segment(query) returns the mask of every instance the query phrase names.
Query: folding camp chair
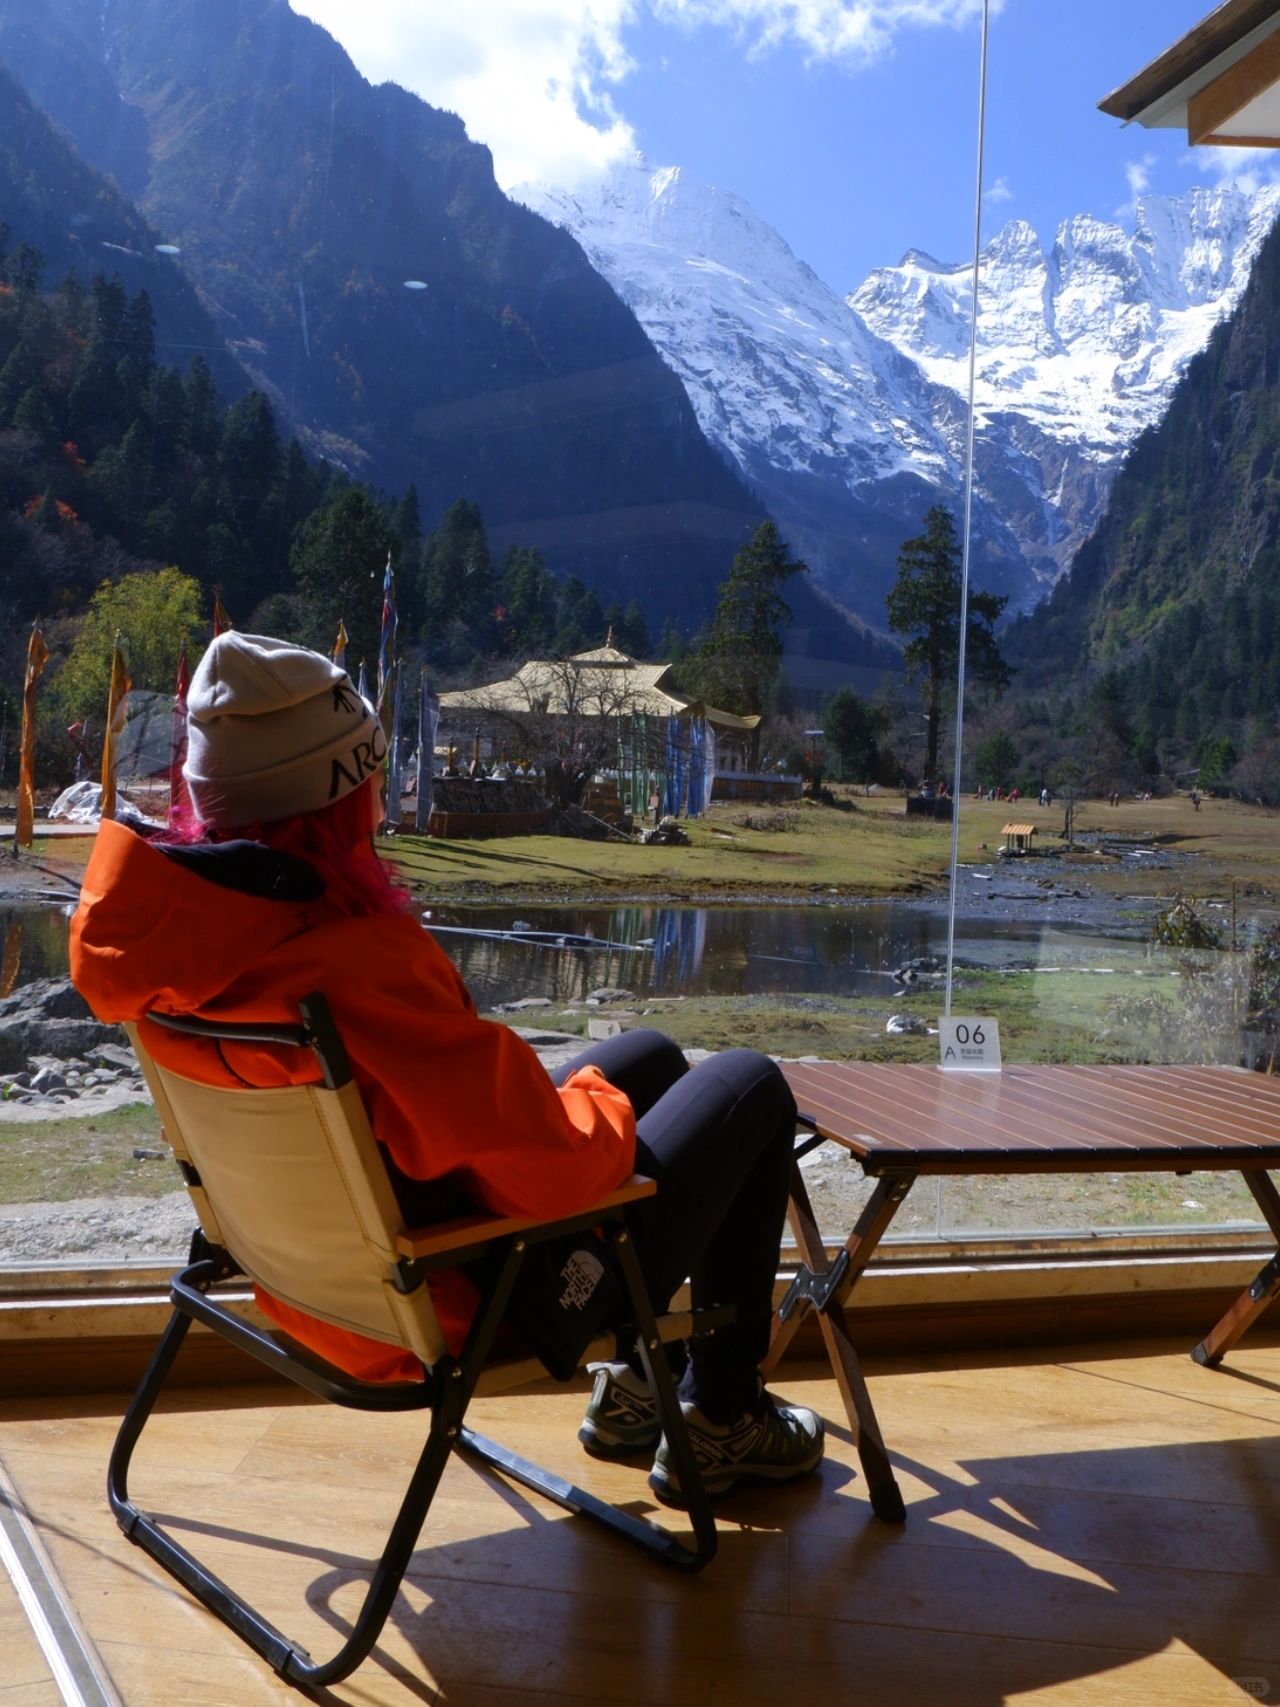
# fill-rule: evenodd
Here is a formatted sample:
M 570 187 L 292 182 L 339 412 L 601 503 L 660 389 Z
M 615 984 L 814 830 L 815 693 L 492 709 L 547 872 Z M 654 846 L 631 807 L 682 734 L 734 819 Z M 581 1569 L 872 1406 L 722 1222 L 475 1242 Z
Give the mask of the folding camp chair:
M 652 1181 L 635 1179 L 582 1212 L 552 1221 L 515 1217 L 475 1217 L 419 1232 L 407 1230 L 324 997 L 313 994 L 300 1004 L 301 1026 L 221 1025 L 153 1013 L 151 1021 L 212 1042 L 255 1042 L 311 1051 L 323 1082 L 270 1089 L 208 1087 L 156 1063 L 132 1026 L 129 1032 L 199 1216 L 190 1259 L 171 1284 L 172 1315 L 120 1428 L 108 1470 L 109 1501 L 123 1530 L 295 1685 L 315 1686 L 343 1679 L 368 1655 L 385 1623 L 451 1451 L 463 1450 L 575 1513 L 593 1517 L 669 1564 L 696 1571 L 716 1553 L 715 1526 L 626 1224 L 627 1207 L 656 1190 Z M 129 1500 L 127 1481 L 131 1456 L 192 1321 L 201 1322 L 316 1396 L 371 1411 L 429 1411 L 425 1444 L 350 1634 L 333 1658 L 317 1663 Z M 529 1248 L 549 1238 L 598 1226 L 617 1260 L 640 1353 L 688 1506 L 693 1546 L 553 1475 L 470 1430 L 464 1419 Z M 250 1323 L 209 1288 L 246 1275 L 275 1297 L 324 1321 L 416 1353 L 425 1370 L 421 1381 L 388 1385 L 360 1382 L 281 1335 Z M 462 1353 L 449 1355 L 425 1283 L 428 1271 L 488 1255 L 487 1280 Z M 687 1318 L 664 1318 L 665 1338 L 690 1329 Z M 584 1354 L 612 1355 L 613 1334 Z M 541 1372 L 526 1359 L 515 1379 Z

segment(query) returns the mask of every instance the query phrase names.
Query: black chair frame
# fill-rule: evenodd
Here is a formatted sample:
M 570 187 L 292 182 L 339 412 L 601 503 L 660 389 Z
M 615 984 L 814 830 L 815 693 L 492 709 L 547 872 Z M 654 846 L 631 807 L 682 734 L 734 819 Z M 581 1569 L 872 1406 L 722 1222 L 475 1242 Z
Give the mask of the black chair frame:
M 308 1690 L 347 1677 L 370 1654 L 387 1619 L 451 1452 L 467 1454 L 575 1514 L 596 1520 L 658 1560 L 686 1571 L 698 1571 L 716 1555 L 716 1527 L 629 1232 L 625 1207 L 596 1208 L 495 1239 L 478 1226 L 475 1241 L 444 1256 L 402 1262 L 399 1284 L 405 1290 L 425 1283 L 425 1272 L 498 1250 L 496 1274 L 484 1291 L 460 1356 L 443 1356 L 425 1370 L 421 1382 L 378 1384 L 359 1381 L 301 1347 L 249 1322 L 210 1289 L 244 1275 L 233 1255 L 196 1229 L 187 1265 L 170 1282 L 172 1314 L 124 1417 L 108 1465 L 108 1498 L 123 1532 L 172 1574 L 291 1684 Z M 209 1328 L 287 1380 L 330 1402 L 368 1412 L 428 1411 L 427 1436 L 357 1616 L 345 1641 L 329 1660 L 315 1661 L 134 1503 L 128 1489 L 130 1460 L 194 1320 Z M 467 1427 L 464 1420 L 529 1249 L 537 1243 L 591 1226 L 600 1227 L 615 1257 L 631 1313 L 637 1349 L 653 1393 L 692 1527 L 693 1545 L 557 1476 Z M 338 1088 L 351 1078 L 346 1057 L 322 996 L 302 1002 L 303 1026 L 227 1026 L 154 1014 L 151 1020 L 216 1042 L 257 1041 L 311 1049 L 328 1088 Z

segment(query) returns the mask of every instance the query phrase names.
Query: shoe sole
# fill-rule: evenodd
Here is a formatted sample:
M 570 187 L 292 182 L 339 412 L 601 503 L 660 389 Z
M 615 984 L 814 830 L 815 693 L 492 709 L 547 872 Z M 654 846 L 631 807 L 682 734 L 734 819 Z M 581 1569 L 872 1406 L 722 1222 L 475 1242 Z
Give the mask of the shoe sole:
M 578 1439 L 585 1452 L 592 1457 L 604 1460 L 616 1460 L 654 1452 L 661 1440 L 661 1428 L 657 1427 L 647 1438 L 627 1440 L 619 1436 L 609 1436 L 588 1423 L 583 1423 L 578 1432 Z
M 821 1442 L 816 1455 L 802 1464 L 777 1468 L 762 1467 L 725 1472 L 721 1476 L 704 1478 L 704 1488 L 709 1500 L 718 1501 L 744 1486 L 775 1484 L 791 1481 L 813 1472 L 822 1462 L 823 1452 Z M 680 1509 L 687 1508 L 687 1501 L 677 1481 L 655 1469 L 648 1479 L 649 1488 L 662 1503 Z

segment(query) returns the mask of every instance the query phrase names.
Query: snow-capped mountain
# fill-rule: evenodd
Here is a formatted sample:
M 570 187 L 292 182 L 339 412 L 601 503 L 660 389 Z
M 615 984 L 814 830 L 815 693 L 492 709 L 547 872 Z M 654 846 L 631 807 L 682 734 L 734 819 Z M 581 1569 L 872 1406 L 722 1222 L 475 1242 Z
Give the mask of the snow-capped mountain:
M 1016 526 L 1036 558 L 1043 544 L 1060 571 L 1095 523 L 1115 466 L 1141 431 L 1159 419 L 1184 368 L 1242 292 L 1258 249 L 1280 208 L 1280 186 L 1251 197 L 1232 189 L 1192 189 L 1179 198 L 1147 197 L 1137 204 L 1134 233 L 1084 214 L 1063 222 L 1047 254 L 1029 224 L 1014 220 L 989 243 L 981 257 L 975 393 L 984 487 L 994 497 L 1000 454 L 1034 501 Z M 864 323 L 911 357 L 931 383 L 963 397 L 967 392 L 972 272 L 970 266 L 948 266 L 913 251 L 897 267 L 878 270 L 845 300 Z
M 966 429 L 971 269 L 912 252 L 841 300 L 740 197 L 635 159 L 583 193 L 524 186 L 516 197 L 576 236 L 592 262 L 631 307 L 686 389 L 704 429 L 762 494 L 794 548 L 830 592 L 879 627 L 898 545 L 933 501 L 954 499 L 960 489 Z M 1249 197 L 1233 189 L 1193 190 L 1179 198 L 1148 197 L 1138 205 L 1134 233 L 1085 215 L 1066 220 L 1047 254 L 1029 224 L 1014 220 L 989 243 L 980 262 L 974 572 L 980 584 L 1010 594 L 1010 610 L 1029 607 L 1064 568 L 1099 516 L 1114 468 L 1140 431 L 1159 418 L 1185 365 L 1240 294 L 1258 247 L 1280 208 L 1280 187 Z

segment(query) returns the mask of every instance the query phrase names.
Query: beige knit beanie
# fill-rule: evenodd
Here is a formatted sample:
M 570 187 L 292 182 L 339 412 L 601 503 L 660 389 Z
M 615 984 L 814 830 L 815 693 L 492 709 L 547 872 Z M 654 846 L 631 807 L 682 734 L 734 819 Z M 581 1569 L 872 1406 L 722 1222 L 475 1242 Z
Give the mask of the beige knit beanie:
M 348 676 L 326 657 L 299 646 L 264 636 L 228 631 L 212 640 L 192 678 L 188 698 L 188 749 L 183 771 L 196 813 L 202 822 L 223 830 L 316 811 L 360 786 L 377 770 L 386 752 L 385 738 L 374 709 L 358 695 Z

